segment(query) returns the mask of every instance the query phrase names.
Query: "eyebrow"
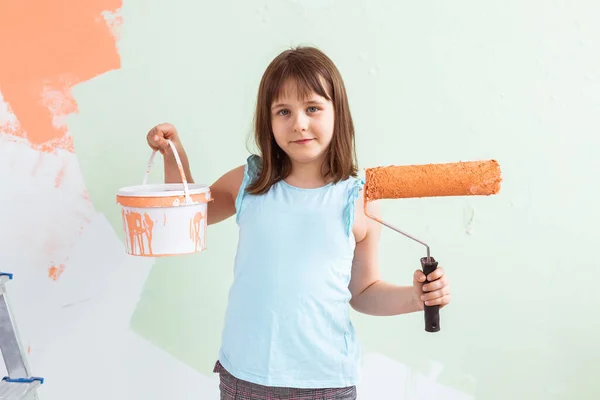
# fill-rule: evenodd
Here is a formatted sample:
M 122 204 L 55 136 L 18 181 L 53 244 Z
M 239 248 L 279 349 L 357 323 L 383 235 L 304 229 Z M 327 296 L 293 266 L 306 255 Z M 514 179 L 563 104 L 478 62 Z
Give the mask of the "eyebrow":
M 305 105 L 312 104 L 323 105 L 324 103 L 324 102 L 317 100 L 311 100 L 304 103 Z M 272 110 L 282 107 L 289 107 L 289 105 L 284 103 L 278 103 L 271 107 L 271 111 Z

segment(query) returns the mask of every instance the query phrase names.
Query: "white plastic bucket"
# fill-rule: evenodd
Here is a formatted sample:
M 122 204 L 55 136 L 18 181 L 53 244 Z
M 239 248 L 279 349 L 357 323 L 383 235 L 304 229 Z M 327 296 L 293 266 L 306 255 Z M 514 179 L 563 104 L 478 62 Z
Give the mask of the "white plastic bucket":
M 167 184 L 146 184 L 156 151 L 153 151 L 141 185 L 125 187 L 118 191 L 116 201 L 121 205 L 123 226 L 125 233 L 125 248 L 127 253 L 135 256 L 158 257 L 197 253 L 206 249 L 207 224 L 207 214 L 208 202 L 212 200 L 209 186 L 202 184 L 188 184 L 178 153 L 173 143 L 169 141 L 177 162 L 183 183 Z

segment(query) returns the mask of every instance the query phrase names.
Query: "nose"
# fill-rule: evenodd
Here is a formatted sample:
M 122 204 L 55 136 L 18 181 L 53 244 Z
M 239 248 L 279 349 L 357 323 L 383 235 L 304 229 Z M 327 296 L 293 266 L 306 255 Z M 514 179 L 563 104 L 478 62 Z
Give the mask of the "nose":
M 306 131 L 308 128 L 308 120 L 307 116 L 302 114 L 303 113 L 297 113 L 293 123 L 293 130 L 296 132 Z

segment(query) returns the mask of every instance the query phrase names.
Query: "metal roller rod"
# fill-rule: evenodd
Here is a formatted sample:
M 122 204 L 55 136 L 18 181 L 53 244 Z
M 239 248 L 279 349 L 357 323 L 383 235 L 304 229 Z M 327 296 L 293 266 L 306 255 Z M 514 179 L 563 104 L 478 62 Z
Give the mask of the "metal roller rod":
M 405 232 L 380 219 L 370 214 L 366 211 L 366 206 L 365 209 L 365 214 L 370 218 L 395 231 L 421 244 L 426 247 L 427 261 L 427 262 L 431 262 L 430 252 L 430 248 L 428 244 Z

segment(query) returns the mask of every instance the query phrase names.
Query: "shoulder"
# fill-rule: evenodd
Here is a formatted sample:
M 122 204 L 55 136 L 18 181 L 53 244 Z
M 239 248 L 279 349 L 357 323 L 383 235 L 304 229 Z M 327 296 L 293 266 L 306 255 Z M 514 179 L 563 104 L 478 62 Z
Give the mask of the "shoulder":
M 355 202 L 355 223 L 353 227 L 353 233 L 357 243 L 362 241 L 369 237 L 378 237 L 381 230 L 381 225 L 368 216 L 381 218 L 381 206 L 379 201 L 372 201 L 365 204 L 364 195 L 364 187 L 361 187 Z
M 247 157 L 245 167 L 247 173 L 252 176 L 257 174 L 259 173 L 262 166 L 262 161 L 261 157 L 255 154 L 251 154 L 251 155 Z

